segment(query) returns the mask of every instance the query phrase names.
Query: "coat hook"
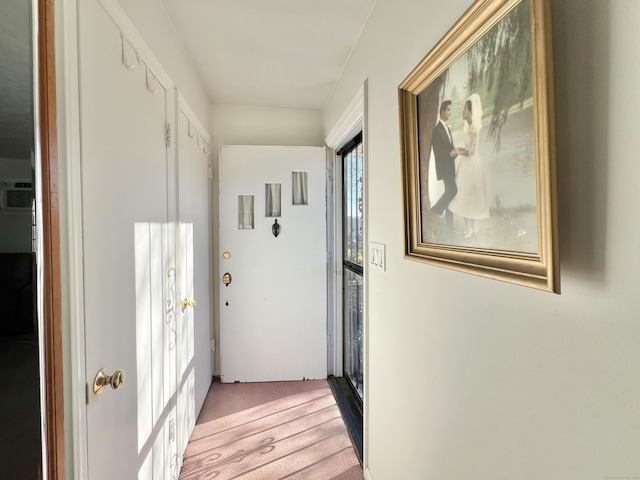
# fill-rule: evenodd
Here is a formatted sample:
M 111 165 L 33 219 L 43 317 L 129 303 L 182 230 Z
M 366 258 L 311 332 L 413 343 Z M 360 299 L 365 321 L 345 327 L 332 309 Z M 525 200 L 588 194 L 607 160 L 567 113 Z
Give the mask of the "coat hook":
M 129 62 L 129 56 L 127 51 L 128 49 L 133 51 L 136 58 L 135 60 L 139 63 L 138 53 L 134 50 L 130 43 L 127 40 L 121 32 L 122 46 L 122 63 L 127 70 L 133 70 L 136 66 L 133 60 Z M 127 50 L 127 45 L 129 47 Z
M 150 70 L 147 66 L 146 71 L 146 77 L 147 89 L 150 93 L 155 94 L 159 91 L 158 90 L 157 80 L 155 76 Z

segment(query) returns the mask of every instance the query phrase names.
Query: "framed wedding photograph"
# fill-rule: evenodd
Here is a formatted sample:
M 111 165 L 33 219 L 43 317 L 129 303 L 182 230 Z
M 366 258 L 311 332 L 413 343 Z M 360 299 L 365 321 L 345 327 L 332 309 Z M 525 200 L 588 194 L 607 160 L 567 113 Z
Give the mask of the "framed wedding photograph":
M 553 65 L 550 2 L 546 0 L 477 0 L 399 86 L 400 139 L 403 175 L 405 258 L 560 294 L 557 213 Z

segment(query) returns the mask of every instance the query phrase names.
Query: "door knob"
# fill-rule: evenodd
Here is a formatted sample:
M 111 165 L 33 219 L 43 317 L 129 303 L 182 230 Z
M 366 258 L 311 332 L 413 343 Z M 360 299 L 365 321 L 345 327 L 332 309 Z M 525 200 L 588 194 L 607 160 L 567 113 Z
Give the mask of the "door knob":
M 182 301 L 181 306 L 182 304 L 182 311 L 184 312 L 188 306 L 191 307 L 196 307 L 196 303 L 195 299 L 188 299 L 184 298 Z
M 107 386 L 111 386 L 112 389 L 116 390 L 120 388 L 123 384 L 125 379 L 125 372 L 121 369 L 116 370 L 112 375 L 109 375 L 107 370 L 103 368 L 97 374 L 94 380 L 93 390 L 96 395 L 100 395 L 104 390 Z

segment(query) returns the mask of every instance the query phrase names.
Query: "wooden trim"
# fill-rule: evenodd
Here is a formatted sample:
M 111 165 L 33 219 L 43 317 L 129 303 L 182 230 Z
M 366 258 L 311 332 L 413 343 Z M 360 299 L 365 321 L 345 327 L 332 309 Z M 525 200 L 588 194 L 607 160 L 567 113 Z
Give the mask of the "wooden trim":
M 56 101 L 54 29 L 54 0 L 38 0 L 39 104 L 41 166 L 42 176 L 42 204 L 43 280 L 42 288 L 44 317 L 43 325 L 45 405 L 46 465 L 45 478 L 54 480 L 65 479 L 63 384 L 63 376 L 61 318 L 62 314 L 61 297 L 59 206 Z

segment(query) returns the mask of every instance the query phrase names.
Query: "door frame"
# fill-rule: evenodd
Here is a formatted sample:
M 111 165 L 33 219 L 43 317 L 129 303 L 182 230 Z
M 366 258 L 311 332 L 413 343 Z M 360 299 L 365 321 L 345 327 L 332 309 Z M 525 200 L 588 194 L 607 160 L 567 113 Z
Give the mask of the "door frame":
M 37 27 L 37 73 L 33 76 L 38 79 L 36 94 L 36 128 L 37 134 L 36 149 L 40 154 L 40 174 L 38 192 L 41 204 L 39 235 L 41 239 L 42 267 L 39 271 L 37 284 L 40 288 L 41 302 L 38 312 L 42 320 L 40 360 L 44 373 L 41 383 L 44 417 L 43 474 L 47 479 L 65 479 L 63 369 L 63 361 L 61 324 L 62 312 L 60 256 L 60 222 L 57 130 L 56 119 L 56 93 L 54 27 L 54 0 L 38 0 L 33 16 Z
M 342 304 L 343 275 L 342 256 L 342 158 L 335 152 L 362 131 L 365 160 L 367 155 L 366 111 L 367 81 L 365 81 L 338 120 L 324 141 L 328 147 L 327 166 L 328 175 L 327 184 L 327 225 L 327 241 L 330 257 L 328 279 L 328 374 L 341 378 L 343 371 L 342 344 L 343 339 Z M 366 212 L 367 198 L 367 161 L 364 165 L 365 189 L 363 193 L 364 213 L 364 233 L 363 244 L 367 246 L 367 216 Z M 364 313 L 366 338 L 366 323 L 367 288 L 365 283 L 365 299 Z M 365 366 L 367 361 L 365 347 Z M 364 267 L 366 272 L 366 260 Z
M 368 203 L 368 82 L 365 80 L 324 141 L 328 147 L 327 168 L 328 173 L 327 200 L 328 245 L 330 256 L 328 282 L 328 336 L 329 374 L 338 377 L 343 375 L 342 343 L 343 339 L 343 314 L 342 289 L 343 285 L 342 250 L 342 157 L 334 153 L 361 131 L 364 150 L 364 163 L 363 170 L 364 180 L 363 203 L 363 214 L 364 276 L 368 278 Z M 368 461 L 368 404 L 368 349 L 368 305 L 369 285 L 365 280 L 364 292 L 363 321 L 364 390 L 363 423 L 364 436 L 363 441 L 363 467 L 365 478 L 369 478 Z
M 366 285 L 364 266 L 366 261 L 366 242 L 364 238 L 365 229 L 364 220 L 365 211 L 364 198 L 364 189 L 366 188 L 364 170 L 364 143 L 362 131 L 360 131 L 340 147 L 336 155 L 336 162 L 339 163 L 342 181 L 340 187 L 342 197 L 341 224 L 341 248 L 336 260 L 340 261 L 342 265 L 342 290 L 341 321 L 343 337 L 340 349 L 343 361 L 341 376 L 345 377 L 355 397 L 361 405 L 364 399 L 364 389 L 361 394 L 349 371 L 354 365 L 347 365 L 347 358 L 353 356 L 352 320 L 345 320 L 351 316 L 347 311 L 347 305 L 352 297 L 353 292 L 345 279 L 352 275 L 360 277 L 362 286 L 358 295 L 361 299 L 364 310 L 364 292 Z M 347 175 L 347 156 L 351 157 L 352 153 L 360 149 L 362 157 L 362 187 L 360 201 L 360 205 L 362 221 L 362 263 L 358 265 L 357 260 L 348 260 L 346 251 L 347 235 L 355 233 L 348 227 L 347 200 L 350 194 L 359 194 L 351 189 L 356 185 L 347 185 L 345 179 Z M 360 317 L 362 331 L 364 335 L 364 311 Z M 364 380 L 364 358 L 360 367 L 363 376 L 362 383 Z M 362 347 L 364 343 L 363 337 L 360 342 Z

